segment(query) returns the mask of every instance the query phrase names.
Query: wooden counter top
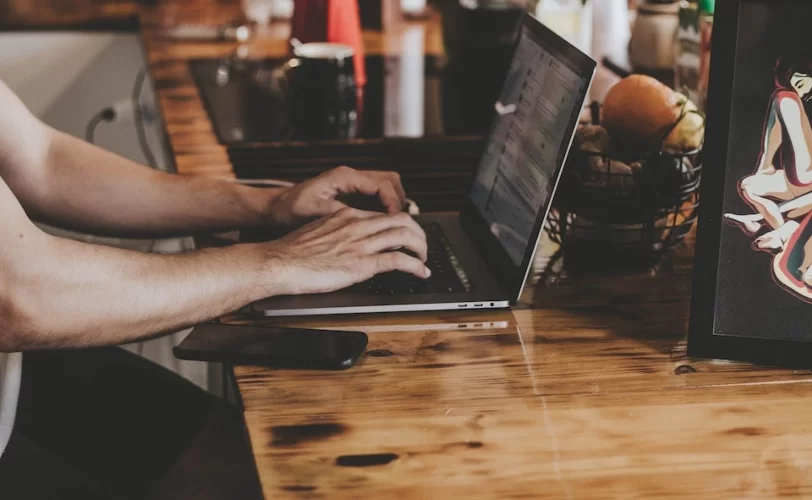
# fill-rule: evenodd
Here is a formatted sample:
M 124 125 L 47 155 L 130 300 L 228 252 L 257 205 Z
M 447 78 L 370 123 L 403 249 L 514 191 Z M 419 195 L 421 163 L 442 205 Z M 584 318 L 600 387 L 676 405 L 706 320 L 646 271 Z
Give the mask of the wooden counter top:
M 0 4 L 0 29 L 13 29 L 17 30 L 34 29 L 66 29 L 77 30 L 84 29 L 113 30 L 137 28 L 139 8 L 137 0 L 106 0 L 102 2 L 91 0 L 2 0 Z
M 805 415 L 812 396 L 812 374 L 807 370 L 768 369 L 745 364 L 686 359 L 685 342 L 690 284 L 690 258 L 686 255 L 658 274 L 607 278 L 566 278 L 556 282 L 537 279 L 515 312 L 448 313 L 383 315 L 274 324 L 363 330 L 370 336 L 368 351 L 355 368 L 342 372 L 297 372 L 238 366 L 236 374 L 266 498 L 550 498 L 638 498 L 681 499 L 808 498 L 812 493 L 812 427 Z

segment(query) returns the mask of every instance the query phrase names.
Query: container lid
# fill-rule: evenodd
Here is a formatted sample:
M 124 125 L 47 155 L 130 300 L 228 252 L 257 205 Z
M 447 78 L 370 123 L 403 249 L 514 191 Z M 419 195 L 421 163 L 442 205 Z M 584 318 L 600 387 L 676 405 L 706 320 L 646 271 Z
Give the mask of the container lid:
M 699 5 L 702 12 L 710 14 L 714 14 L 715 10 L 715 0 L 699 0 Z

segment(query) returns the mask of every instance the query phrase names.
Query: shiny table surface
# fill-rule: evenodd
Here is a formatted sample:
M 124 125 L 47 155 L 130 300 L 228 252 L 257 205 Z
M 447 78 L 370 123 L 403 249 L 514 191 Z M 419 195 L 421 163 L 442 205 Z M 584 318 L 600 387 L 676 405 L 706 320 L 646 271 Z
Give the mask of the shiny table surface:
M 685 358 L 685 348 L 691 276 L 691 253 L 686 249 L 656 272 L 610 277 L 569 277 L 538 263 L 524 299 L 513 311 L 398 314 L 267 322 L 271 324 L 361 330 L 369 333 L 369 349 L 354 368 L 341 372 L 273 370 L 256 367 L 236 367 L 235 373 L 266 498 L 686 498 L 804 498 L 812 495 L 812 424 L 806 416 L 812 396 L 812 372 L 758 367 L 747 364 Z M 545 243 L 541 255 L 554 249 Z

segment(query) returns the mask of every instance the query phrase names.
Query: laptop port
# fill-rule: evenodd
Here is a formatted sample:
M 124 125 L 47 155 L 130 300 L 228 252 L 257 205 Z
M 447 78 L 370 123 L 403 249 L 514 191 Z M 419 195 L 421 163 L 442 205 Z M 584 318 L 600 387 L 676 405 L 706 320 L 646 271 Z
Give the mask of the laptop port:
M 458 304 L 458 307 L 461 308 L 466 308 L 469 306 L 466 304 Z
M 479 304 L 474 304 L 474 307 L 482 307 L 485 305 L 481 303 Z

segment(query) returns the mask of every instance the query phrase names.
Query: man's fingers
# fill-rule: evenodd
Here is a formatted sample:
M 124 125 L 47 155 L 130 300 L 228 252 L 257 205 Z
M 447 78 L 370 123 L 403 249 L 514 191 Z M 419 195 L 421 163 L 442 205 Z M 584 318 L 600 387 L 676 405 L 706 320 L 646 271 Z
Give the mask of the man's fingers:
M 376 218 L 381 216 L 380 212 L 368 211 L 345 206 L 329 217 L 338 220 L 368 219 Z
M 402 210 L 406 206 L 407 200 L 405 190 L 402 184 L 400 175 L 393 172 L 389 172 L 390 181 L 394 187 L 399 199 L 399 209 Z
M 376 274 L 398 271 L 410 273 L 421 278 L 427 278 L 431 275 L 431 271 L 419 260 L 404 253 L 396 251 L 377 254 L 376 259 Z
M 377 212 L 364 211 L 348 207 L 334 200 L 335 203 L 339 203 L 342 206 L 332 214 L 311 222 L 302 227 L 296 232 L 305 235 L 306 240 L 320 237 L 324 235 L 348 226 L 354 221 L 378 217 L 382 215 Z
M 401 197 L 396 188 L 391 182 L 384 181 L 379 183 L 379 192 L 378 194 L 382 204 L 386 207 L 387 211 L 391 214 L 402 212 L 404 209 L 406 199 Z
M 325 227 L 331 230 L 336 230 L 345 227 L 351 227 L 352 222 L 358 222 L 367 219 L 374 219 L 381 216 L 380 212 L 365 211 L 346 206 L 329 216 L 325 217 Z
M 375 178 L 381 187 L 381 193 L 386 192 L 392 194 L 387 194 L 387 197 L 397 200 L 396 203 L 386 206 L 390 213 L 402 212 L 406 204 L 406 194 L 401 182 L 400 175 L 394 172 L 374 171 L 366 173 Z
M 346 227 L 350 233 L 349 237 L 355 240 L 359 240 L 391 228 L 404 227 L 408 229 L 425 242 L 426 236 L 424 231 L 408 214 L 402 213 L 391 215 L 383 215 L 379 214 L 375 217 L 369 217 L 364 220 L 355 221 L 355 223 Z
M 405 204 L 394 185 L 387 178 L 372 175 L 369 173 L 359 172 L 355 171 L 355 188 L 364 194 L 378 197 L 389 213 L 395 213 L 402 212 Z
M 324 199 L 318 199 L 315 203 L 314 209 L 316 213 L 321 214 L 332 214 L 340 211 L 340 210 L 348 208 L 347 205 L 337 200 L 330 198 L 326 198 Z
M 427 246 L 425 238 L 416 234 L 410 229 L 403 226 L 388 229 L 373 235 L 366 239 L 363 243 L 365 252 L 372 254 L 387 251 L 403 249 L 413 252 L 421 262 L 425 262 L 427 257 Z
M 366 173 L 347 167 L 340 167 L 334 170 L 334 179 L 332 179 L 333 187 L 337 192 L 348 194 L 356 192 L 371 196 L 378 195 L 379 188 L 377 180 Z
M 335 178 L 333 182 L 333 188 L 338 192 L 348 194 L 355 192 L 370 196 L 377 196 L 390 213 L 402 212 L 405 202 L 405 193 L 400 183 L 399 177 L 395 173 L 371 171 L 360 171 L 347 167 L 339 167 L 335 171 Z

